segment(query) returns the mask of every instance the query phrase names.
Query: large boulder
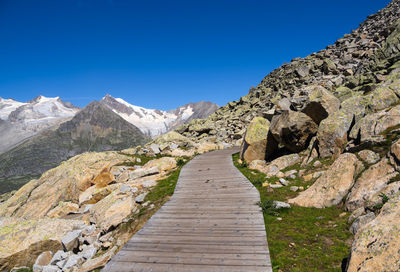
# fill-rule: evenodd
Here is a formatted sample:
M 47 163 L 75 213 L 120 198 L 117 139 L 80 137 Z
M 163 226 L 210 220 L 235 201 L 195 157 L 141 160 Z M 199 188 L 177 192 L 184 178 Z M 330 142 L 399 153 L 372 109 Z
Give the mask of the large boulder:
M 61 201 L 57 207 L 51 210 L 47 213 L 47 217 L 54 218 L 58 218 L 66 215 L 70 213 L 77 212 L 79 209 L 79 205 L 75 203 L 69 202 L 63 202 Z
M 150 169 L 155 167 L 157 168 L 159 172 L 163 172 L 170 171 L 176 168 L 177 167 L 177 163 L 175 158 L 169 157 L 163 157 L 159 159 L 155 159 L 150 161 L 144 165 L 143 169 Z
M 276 141 L 282 144 L 287 148 L 293 152 L 299 152 L 305 149 L 308 145 L 312 137 L 317 133 L 318 127 L 316 123 L 308 116 L 304 113 L 292 111 L 285 111 L 280 115 L 274 116 L 271 122 L 270 131 Z
M 298 205 L 300 206 L 321 208 L 328 207 L 339 204 L 348 193 L 353 186 L 355 178 L 361 169 L 362 164 L 354 154 L 346 153 L 339 156 L 336 160 L 322 176 L 318 178 L 314 184 L 305 191 L 301 192 L 297 197 L 289 200 L 289 203 Z
M 56 252 L 57 250 L 62 249 L 62 240 L 65 235 L 74 229 L 84 228 L 85 224 L 81 221 L 75 220 L 51 219 L 27 220 L 16 218 L 4 218 L 0 218 L 0 271 L 8 271 L 17 266 L 32 266 L 35 262 L 36 258 L 44 251 L 49 251 Z
M 257 170 L 264 173 L 268 175 L 274 175 L 278 173 L 280 171 L 288 167 L 292 166 L 301 161 L 301 159 L 299 155 L 295 153 L 296 154 L 293 154 L 282 156 L 268 163 L 266 161 L 262 160 L 256 160 L 250 163 L 249 166 L 250 169 Z
M 317 136 L 319 152 L 321 157 L 325 158 L 333 156 L 337 156 L 342 153 L 347 143 L 347 138 L 349 129 L 350 129 L 354 119 L 354 113 L 350 112 L 346 110 L 339 110 L 331 115 L 327 118 L 321 121 L 318 131 Z
M 397 96 L 390 88 L 381 86 L 376 89 L 369 94 L 365 96 L 368 102 L 368 110 L 372 112 L 376 112 L 377 111 L 382 110 L 398 103 L 399 99 Z
M 113 152 L 102 152 L 100 153 L 85 153 L 74 157 L 54 168 L 44 173 L 39 180 L 34 180 L 28 183 L 15 193 L 15 195 L 0 205 L 0 216 L 10 216 L 23 217 L 27 219 L 34 219 L 43 217 L 51 210 L 58 206 L 60 201 L 78 203 L 78 199 L 81 192 L 78 187 L 79 180 L 86 179 L 88 175 L 97 176 L 103 169 L 107 165 L 114 165 L 125 161 L 129 161 L 133 158 Z
M 399 226 L 400 218 L 400 191 L 395 196 L 386 203 L 381 210 L 380 214 L 373 220 L 358 230 L 351 248 L 351 256 L 347 272 L 364 272 L 387 271 L 399 271 L 400 263 L 399 253 L 400 245 L 400 230 Z
M 251 122 L 248 127 L 244 137 L 244 140 L 241 147 L 240 158 L 245 161 L 249 163 L 254 160 L 263 160 L 269 155 L 271 155 L 267 153 L 270 151 L 274 151 L 277 147 L 276 141 L 273 139 L 269 133 L 270 123 L 269 121 L 261 117 L 255 117 Z
M 118 190 L 112 193 L 100 201 L 95 204 L 90 210 L 90 221 L 96 224 L 100 228 L 104 231 L 108 231 L 112 227 L 116 227 L 121 223 L 134 212 L 138 209 L 137 208 L 133 196 L 128 192 L 122 192 Z
M 309 100 L 305 107 L 303 108 L 302 112 L 306 114 L 317 124 L 318 124 L 324 119 L 338 110 L 340 106 L 340 100 L 322 86 L 311 86 L 304 89 L 308 94 Z
M 349 135 L 353 139 L 358 139 L 363 142 L 374 137 L 379 135 L 386 130 L 396 126 L 400 123 L 400 106 L 396 106 L 388 110 L 384 110 L 379 112 L 366 115 L 365 117 L 356 122 Z
M 390 151 L 393 156 L 394 156 L 396 160 L 400 162 L 400 140 L 397 140 L 396 142 L 392 144 L 391 149 Z
M 384 158 L 379 162 L 377 164 L 373 165 L 361 174 L 360 178 L 356 182 L 354 186 L 351 191 L 347 197 L 346 202 L 346 207 L 348 211 L 353 211 L 361 207 L 365 207 L 370 199 L 374 194 L 379 192 L 386 187 L 391 178 L 395 177 L 397 173 L 393 167 L 389 163 L 388 159 Z

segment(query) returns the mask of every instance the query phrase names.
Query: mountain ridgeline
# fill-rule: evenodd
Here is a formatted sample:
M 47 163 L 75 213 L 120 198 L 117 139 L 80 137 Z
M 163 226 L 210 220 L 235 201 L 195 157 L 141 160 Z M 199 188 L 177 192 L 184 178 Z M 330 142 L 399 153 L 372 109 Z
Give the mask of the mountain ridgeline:
M 120 150 L 147 143 L 153 137 L 169 131 L 178 126 L 197 118 L 204 118 L 219 108 L 215 103 L 207 102 L 191 103 L 170 111 L 147 109 L 132 105 L 121 99 L 107 95 L 100 102 L 94 101 L 81 110 L 60 100 L 60 98 L 48 98 L 40 96 L 26 103 L 22 103 L 9 99 L 0 99 L 0 193 L 5 192 L 18 188 L 31 179 L 56 166 L 63 161 L 84 152 L 96 152 L 112 150 Z
M 70 120 L 61 124 L 57 127 L 43 131 L 37 135 L 14 148 L 0 155 L 0 183 L 2 186 L 0 191 L 5 192 L 19 187 L 32 177 L 39 175 L 45 171 L 56 166 L 62 161 L 81 153 L 85 152 L 89 152 L 113 150 L 121 150 L 129 147 L 146 143 L 149 139 L 136 127 L 129 123 L 102 104 L 95 101 L 90 104 L 78 113 Z

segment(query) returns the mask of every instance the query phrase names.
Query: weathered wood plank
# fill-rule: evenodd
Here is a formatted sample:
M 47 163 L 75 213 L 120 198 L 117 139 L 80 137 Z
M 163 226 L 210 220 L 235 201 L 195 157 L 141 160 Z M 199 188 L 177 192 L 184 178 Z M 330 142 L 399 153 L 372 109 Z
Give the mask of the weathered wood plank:
M 255 203 L 260 200 L 258 192 L 251 184 L 232 164 L 231 155 L 235 150 L 222 150 L 208 153 L 195 158 L 182 169 L 174 194 L 171 198 L 122 249 L 107 265 L 103 271 L 191 271 L 195 272 L 204 271 L 272 271 L 265 231 L 264 219 L 260 208 Z

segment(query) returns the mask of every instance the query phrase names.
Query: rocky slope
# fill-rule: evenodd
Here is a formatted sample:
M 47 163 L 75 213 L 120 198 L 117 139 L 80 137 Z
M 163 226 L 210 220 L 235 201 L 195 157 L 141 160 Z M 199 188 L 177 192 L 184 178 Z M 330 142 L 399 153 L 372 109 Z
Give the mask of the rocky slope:
M 72 118 L 80 109 L 68 103 L 63 102 L 59 97 L 49 98 L 42 96 L 38 96 L 38 97 L 26 103 L 22 103 L 11 99 L 4 99 L 0 98 L 0 154 L 5 152 L 13 148 L 26 139 L 37 134 L 46 129 L 55 126 Z
M 368 17 L 358 28 L 337 41 L 325 49 L 310 55 L 305 58 L 297 58 L 273 71 L 263 79 L 257 87 L 251 89 L 247 95 L 242 97 L 239 101 L 233 101 L 222 107 L 208 118 L 182 127 L 178 131 L 189 137 L 196 139 L 209 136 L 214 137 L 222 141 L 229 141 L 234 143 L 244 135 L 246 127 L 255 116 L 262 116 L 270 120 L 274 114 L 287 109 L 303 111 L 308 98 L 306 88 L 313 85 L 321 86 L 325 88 L 339 99 L 343 101 L 354 95 L 367 93 L 375 89 L 376 84 L 384 82 L 391 70 L 390 68 L 399 58 L 399 34 L 400 2 L 396 0 L 377 13 Z
M 169 111 L 164 111 L 152 109 L 148 109 L 132 105 L 120 98 L 114 98 L 107 94 L 100 102 L 104 104 L 127 121 L 139 128 L 144 134 L 150 137 L 158 136 L 178 127 L 183 124 L 189 122 L 194 119 L 205 118 L 216 111 L 220 106 L 210 102 L 206 102 L 190 103 Z
M 144 199 L 158 183 L 178 168 L 178 158 L 169 157 L 155 158 L 146 158 L 147 162 L 141 161 L 140 156 L 135 155 L 133 149 L 123 150 L 123 154 L 112 151 L 99 153 L 89 152 L 76 156 L 43 174 L 39 179 L 30 181 L 14 194 L 11 198 L 0 204 L 0 232 L 2 243 L 0 243 L 0 271 L 9 271 L 14 267 L 24 266 L 33 267 L 33 271 L 91 271 L 102 266 L 115 254 L 117 249 L 127 242 L 136 230 L 135 225 L 141 225 L 143 213 L 152 213 L 156 205 Z
M 108 108 L 98 102 L 93 102 L 79 112 L 70 120 L 61 124 L 57 127 L 43 131 L 39 134 L 14 148 L 0 155 L 0 176 L 1 192 L 5 192 L 17 187 L 32 176 L 38 175 L 51 168 L 57 166 L 60 162 L 80 153 L 92 151 L 119 150 L 148 142 L 148 138 L 141 133 L 139 129 L 127 122 Z M 18 184 L 14 184 L 17 179 Z
M 400 105 L 400 0 L 393 0 L 389 5 L 376 14 L 370 16 L 358 28 L 326 48 L 303 59 L 295 59 L 270 73 L 256 88 L 252 88 L 246 96 L 223 107 L 206 119 L 194 121 L 177 129 L 178 133 L 189 138 L 194 142 L 208 141 L 241 145 L 241 160 L 251 168 L 265 173 L 268 179 L 276 182 L 264 182 L 263 186 L 273 191 L 291 184 L 291 180 L 300 180 L 305 184 L 292 189 L 298 192 L 296 197 L 287 200 L 290 204 L 321 209 L 334 206 L 350 213 L 349 230 L 355 235 L 346 271 L 399 271 L 400 258 L 396 252 L 400 251 L 399 232 L 397 225 L 400 188 L 400 147 Z M 288 172 L 287 167 L 296 169 Z

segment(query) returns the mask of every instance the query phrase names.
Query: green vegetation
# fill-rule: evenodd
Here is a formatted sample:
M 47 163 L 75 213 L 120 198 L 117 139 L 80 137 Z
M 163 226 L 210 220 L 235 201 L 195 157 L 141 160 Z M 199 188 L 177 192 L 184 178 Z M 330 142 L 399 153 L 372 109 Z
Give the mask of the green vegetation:
M 343 259 L 348 257 L 350 250 L 352 235 L 348 230 L 349 226 L 347 222 L 349 215 L 338 207 L 333 207 L 321 209 L 313 208 L 306 208 L 292 205 L 292 209 L 275 210 L 271 205 L 272 201 L 286 201 L 291 198 L 295 197 L 299 193 L 290 191 L 290 186 L 283 187 L 272 191 L 269 187 L 262 187 L 262 182 L 274 183 L 279 180 L 276 177 L 268 178 L 261 172 L 247 168 L 237 162 L 239 157 L 237 153 L 233 157 L 234 164 L 253 184 L 258 189 L 260 193 L 261 200 L 259 204 L 263 210 L 273 270 L 283 272 L 303 272 L 342 271 L 341 267 Z M 305 188 L 313 183 L 314 180 L 307 182 L 300 178 L 288 179 L 292 186 L 302 186 Z M 300 169 L 300 164 L 284 170 Z M 323 161 L 324 166 L 332 163 L 327 161 Z
M 126 161 L 122 163 L 118 164 L 120 165 L 127 166 L 133 166 L 138 165 L 142 166 L 146 164 L 148 162 L 154 159 L 157 159 L 163 157 L 163 156 L 159 154 L 154 157 L 147 156 L 143 155 L 134 154 L 134 155 L 122 152 L 118 152 L 121 154 L 135 159 L 135 161 Z M 139 159 L 139 162 L 136 160 Z
M 40 178 L 40 175 L 25 175 L 27 176 L 15 177 L 11 177 L 3 179 L 0 179 L 0 194 L 3 194 L 11 191 L 20 189 L 21 187 L 33 179 L 37 179 Z
M 378 196 L 381 197 L 382 202 L 381 203 L 374 206 L 373 208 L 375 211 L 379 211 L 389 200 L 389 198 L 386 194 L 382 193 Z

